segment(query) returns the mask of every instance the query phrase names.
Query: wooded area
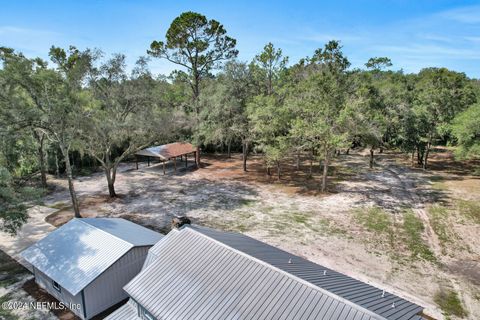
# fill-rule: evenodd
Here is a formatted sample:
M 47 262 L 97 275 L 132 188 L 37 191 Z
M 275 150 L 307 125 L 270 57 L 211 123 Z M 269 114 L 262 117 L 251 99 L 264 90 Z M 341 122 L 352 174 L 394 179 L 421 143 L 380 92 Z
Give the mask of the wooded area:
M 138 151 L 153 144 L 162 144 L 174 141 L 189 141 L 207 150 L 241 151 L 243 155 L 243 168 L 246 172 L 248 155 L 252 152 L 264 155 L 266 175 L 274 169 L 279 180 L 285 158 L 309 156 L 311 166 L 322 166 L 323 178 L 319 188 L 322 192 L 327 191 L 328 164 L 340 152 L 348 153 L 354 147 L 369 148 L 371 168 L 375 165 L 375 153 L 387 148 L 400 150 L 411 156 L 412 163 L 427 169 L 431 147 L 438 144 L 456 146 L 458 158 L 480 158 L 480 82 L 461 73 L 442 68 L 426 68 L 415 74 L 389 70 L 393 63 L 387 57 L 375 57 L 365 62 L 365 69 L 352 69 L 339 41 L 332 40 L 303 59 L 290 63 L 280 48 L 268 43 L 251 62 L 237 61 L 236 39 L 228 36 L 223 24 L 197 13 L 185 12 L 173 21 L 163 41 L 153 41 L 146 57 L 140 57 L 131 72 L 122 53 L 107 56 L 97 49 L 60 48 L 53 46 L 50 51 L 50 63 L 39 58 L 30 58 L 5 46 L 0 49 L 0 218 L 5 229 L 12 229 L 24 220 L 25 202 L 36 198 L 42 190 L 48 187 L 47 174 L 66 175 L 75 215 L 81 216 L 73 179 L 84 168 L 101 167 L 104 172 L 109 195 L 115 197 L 115 181 L 118 164 Z M 155 75 L 148 69 L 148 60 L 157 58 L 167 60 L 179 66 L 179 70 L 169 75 Z

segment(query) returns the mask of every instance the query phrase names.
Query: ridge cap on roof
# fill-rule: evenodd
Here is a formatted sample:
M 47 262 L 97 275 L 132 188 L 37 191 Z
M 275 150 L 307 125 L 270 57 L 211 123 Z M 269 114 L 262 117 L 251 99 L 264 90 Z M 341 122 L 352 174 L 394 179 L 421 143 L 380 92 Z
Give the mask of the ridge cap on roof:
M 290 273 L 260 259 L 252 256 L 240 250 L 234 248 L 220 241 L 202 233 L 194 228 L 190 227 L 186 224 L 186 228 L 182 228 L 179 232 L 185 232 L 189 230 L 206 238 L 220 245 L 249 259 L 266 266 L 278 272 L 287 276 L 294 280 L 326 295 L 330 297 L 355 308 L 363 312 L 368 315 L 380 320 L 388 320 L 388 319 L 362 306 L 344 298 L 336 294 L 325 289 L 315 285 Z
M 137 246 L 134 244 L 111 233 L 96 226 L 90 224 L 86 221 L 83 221 L 83 219 L 98 219 L 96 218 L 73 218 L 80 221 L 85 224 L 90 226 L 107 234 L 124 242 L 130 245 L 131 247 L 132 248 Z M 116 219 L 121 219 L 127 221 L 129 221 L 122 218 L 113 218 Z M 111 219 L 109 218 L 99 218 L 102 219 Z

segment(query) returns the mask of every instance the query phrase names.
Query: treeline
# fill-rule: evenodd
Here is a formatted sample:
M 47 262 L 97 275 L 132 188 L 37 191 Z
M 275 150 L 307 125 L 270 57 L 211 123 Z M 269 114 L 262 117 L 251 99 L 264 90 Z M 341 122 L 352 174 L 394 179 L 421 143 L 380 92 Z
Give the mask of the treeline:
M 323 178 L 319 189 L 326 190 L 329 163 L 336 154 L 360 146 L 370 149 L 370 166 L 374 166 L 374 153 L 385 148 L 397 148 L 411 155 L 413 161 L 427 169 L 431 146 L 438 143 L 457 145 L 459 157 L 480 157 L 480 86 L 478 81 L 467 78 L 465 74 L 441 68 L 427 68 L 416 74 L 406 74 L 401 71 L 390 71 L 391 61 L 385 57 L 369 59 L 363 69 L 352 69 L 338 41 L 331 41 L 308 57 L 289 65 L 287 57 L 270 43 L 250 62 L 237 61 L 236 40 L 229 36 L 222 24 L 197 13 L 185 12 L 173 21 L 163 41 L 153 41 L 147 53 L 149 57 L 139 59 L 131 72 L 127 71 L 125 56 L 118 54 L 106 58 L 99 50 L 52 47 L 49 54 L 51 62 L 26 57 L 21 53 L 5 47 L 0 49 L 0 145 L 2 219 L 13 201 L 2 194 L 15 195 L 15 180 L 38 172 L 42 186 L 47 187 L 47 172 L 66 175 L 76 216 L 80 215 L 74 184 L 72 163 L 81 161 L 78 157 L 99 165 L 104 172 L 110 196 L 115 197 L 115 179 L 119 163 L 145 146 L 177 140 L 189 140 L 204 147 L 224 145 L 228 152 L 241 146 L 246 171 L 248 154 L 254 150 L 264 155 L 266 171 L 274 168 L 279 177 L 286 158 L 306 156 L 323 168 Z M 154 76 L 148 69 L 149 58 L 165 59 L 181 67 L 169 76 Z

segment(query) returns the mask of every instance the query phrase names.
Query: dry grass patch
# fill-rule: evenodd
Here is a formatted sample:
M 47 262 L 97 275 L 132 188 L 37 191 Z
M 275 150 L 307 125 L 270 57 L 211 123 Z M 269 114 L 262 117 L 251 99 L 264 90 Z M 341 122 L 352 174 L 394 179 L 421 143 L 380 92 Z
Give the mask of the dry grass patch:
M 476 223 L 480 224 L 480 203 L 479 201 L 467 200 L 458 200 L 456 204 L 460 215 L 468 218 L 472 221 Z

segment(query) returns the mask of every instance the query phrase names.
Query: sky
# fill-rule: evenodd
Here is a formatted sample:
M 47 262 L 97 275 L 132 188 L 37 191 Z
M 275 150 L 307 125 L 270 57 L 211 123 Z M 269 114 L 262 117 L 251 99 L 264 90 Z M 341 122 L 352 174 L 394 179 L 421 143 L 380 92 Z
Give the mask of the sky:
M 416 72 L 426 67 L 446 67 L 453 70 L 466 73 L 469 77 L 480 78 L 480 1 L 426 0 L 376 0 L 284 1 L 280 0 L 260 1 L 197 1 L 177 0 L 164 1 L 130 0 L 78 1 L 0 0 L 0 46 L 7 46 L 22 52 L 27 56 L 48 59 L 49 48 L 53 45 L 63 47 L 74 45 L 82 49 L 89 48 L 100 48 L 107 56 L 113 53 L 125 53 L 130 69 L 139 56 L 146 55 L 146 51 L 153 40 L 163 40 L 172 20 L 184 11 L 194 11 L 221 22 L 231 37 L 236 38 L 240 61 L 250 61 L 269 42 L 282 49 L 289 58 L 290 63 L 295 63 L 301 58 L 312 55 L 315 49 L 322 47 L 330 39 L 340 40 L 344 51 L 353 67 L 362 67 L 370 57 L 385 56 L 392 60 L 394 70 L 403 69 L 406 73 Z M 173 63 L 159 59 L 151 59 L 150 66 L 153 72 L 167 75 L 177 67 Z

